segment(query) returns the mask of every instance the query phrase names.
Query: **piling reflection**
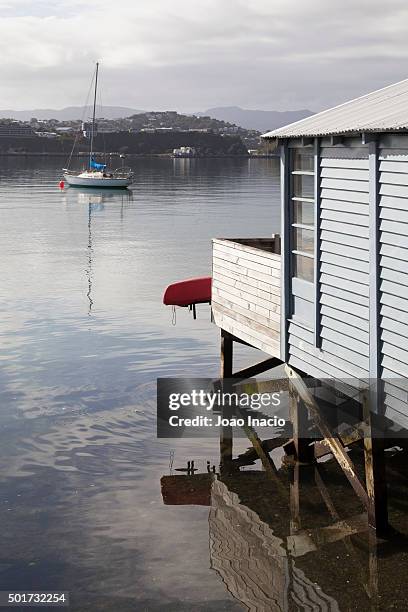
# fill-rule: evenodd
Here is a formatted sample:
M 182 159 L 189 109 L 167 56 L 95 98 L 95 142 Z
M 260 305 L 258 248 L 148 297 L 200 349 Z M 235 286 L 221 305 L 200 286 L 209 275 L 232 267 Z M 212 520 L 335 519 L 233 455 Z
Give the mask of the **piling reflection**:
M 369 527 L 366 510 L 351 488 L 335 460 L 331 459 L 306 465 L 284 460 L 283 440 L 261 440 L 256 437 L 251 439 L 251 449 L 233 458 L 233 440 L 224 429 L 220 436 L 220 464 L 216 473 L 186 474 L 173 474 L 161 477 L 162 502 L 171 505 L 205 505 L 209 507 L 209 546 L 211 567 L 221 578 L 229 592 L 248 610 L 260 612 L 269 611 L 321 610 L 330 611 L 404 609 L 408 591 L 403 578 L 408 568 L 408 523 L 403 500 L 407 493 L 404 475 L 406 468 L 405 453 L 395 449 L 389 453 L 387 464 L 390 472 L 390 516 L 394 529 L 386 540 L 377 538 L 373 529 Z M 364 458 L 355 459 L 356 465 L 363 464 Z

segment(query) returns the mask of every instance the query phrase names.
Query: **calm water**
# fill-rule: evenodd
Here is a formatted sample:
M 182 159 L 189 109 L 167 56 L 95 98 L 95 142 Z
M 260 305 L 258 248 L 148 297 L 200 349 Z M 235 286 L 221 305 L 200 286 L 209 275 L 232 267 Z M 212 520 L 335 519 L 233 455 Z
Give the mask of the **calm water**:
M 164 507 L 160 489 L 160 476 L 168 471 L 170 444 L 155 440 L 155 379 L 161 375 L 213 375 L 218 372 L 219 336 L 206 306 L 200 307 L 197 322 L 184 310 L 178 312 L 176 327 L 171 325 L 171 311 L 162 305 L 163 288 L 173 280 L 210 273 L 212 236 L 263 236 L 279 230 L 277 164 L 276 160 L 170 160 L 150 159 L 135 161 L 136 185 L 131 195 L 115 192 L 101 194 L 71 189 L 59 193 L 60 162 L 2 158 L 0 166 L 1 315 L 0 426 L 1 511 L 2 539 L 0 570 L 0 588 L 70 589 L 74 609 L 142 610 L 171 609 L 233 610 L 241 608 L 228 593 L 218 575 L 209 568 L 207 508 Z M 217 460 L 217 444 L 213 441 L 199 446 L 194 458 Z M 176 447 L 175 463 L 185 464 L 185 443 Z
M 170 281 L 210 273 L 211 237 L 265 236 L 279 231 L 278 168 L 277 160 L 139 160 L 135 162 L 136 184 L 132 194 L 58 190 L 60 162 L 1 158 L 0 169 L 1 311 L 0 340 L 0 510 L 2 533 L 0 560 L 0 590 L 70 590 L 72 610 L 142 611 L 303 610 L 404 610 L 406 598 L 402 584 L 407 567 L 406 537 L 399 535 L 382 556 L 371 545 L 361 524 L 361 507 L 336 467 L 325 463 L 318 475 L 305 468 L 298 474 L 281 467 L 277 478 L 268 477 L 257 462 L 235 477 L 224 476 L 215 482 L 206 473 L 206 461 L 219 465 L 218 441 L 158 441 L 155 437 L 155 381 L 157 376 L 212 376 L 218 372 L 219 333 L 210 320 L 208 307 L 200 306 L 197 322 L 185 310 L 178 311 L 176 327 L 171 325 L 171 312 L 161 304 L 163 289 Z M 404 533 L 407 493 L 397 476 L 391 494 L 393 524 Z M 175 451 L 174 467 L 183 467 L 192 457 L 203 476 L 169 475 L 170 452 Z M 354 517 L 355 531 L 334 529 L 330 526 L 345 517 Z M 241 350 L 237 363 L 245 365 L 250 355 Z M 243 451 L 249 444 L 238 439 L 234 452 Z M 395 453 L 394 475 L 402 472 Z M 295 503 L 298 487 L 302 503 Z

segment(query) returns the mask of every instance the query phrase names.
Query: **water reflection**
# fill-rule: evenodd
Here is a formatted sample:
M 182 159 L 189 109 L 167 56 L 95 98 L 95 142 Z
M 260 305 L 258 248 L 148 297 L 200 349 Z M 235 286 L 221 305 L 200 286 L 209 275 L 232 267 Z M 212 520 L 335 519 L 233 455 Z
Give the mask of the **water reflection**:
M 408 518 L 405 504 L 400 504 L 408 492 L 403 476 L 406 472 L 406 453 L 394 450 L 389 453 L 388 468 L 390 479 L 390 516 L 394 529 L 386 540 L 377 539 L 368 524 L 367 513 L 349 485 L 334 459 L 311 465 L 290 465 L 282 461 L 277 439 L 261 442 L 262 449 L 274 447 L 276 468 L 269 470 L 254 464 L 254 447 L 232 458 L 232 438 L 229 446 L 221 433 L 219 467 L 215 472 L 178 474 L 172 473 L 161 477 L 162 500 L 165 505 L 208 506 L 209 554 L 211 567 L 222 579 L 227 589 L 244 608 L 255 612 L 308 610 L 331 611 L 406 609 L 404 602 L 408 594 L 404 576 L 408 568 Z M 364 460 L 360 456 L 360 469 Z
M 175 278 L 209 274 L 212 236 L 239 234 L 244 226 L 248 235 L 279 231 L 279 164 L 267 159 L 249 167 L 246 160 L 197 160 L 183 177 L 175 175 L 171 159 L 134 159 L 136 185 L 133 194 L 105 191 L 101 194 L 58 188 L 62 160 L 3 157 L 0 169 L 0 241 L 2 245 L 0 324 L 0 517 L 2 524 L 2 546 L 0 558 L 0 589 L 62 589 L 71 591 L 72 611 L 160 610 L 213 612 L 242 610 L 208 566 L 207 507 L 173 509 L 162 505 L 158 480 L 168 464 L 169 445 L 156 439 L 154 410 L 156 376 L 217 375 L 218 331 L 205 315 L 192 324 L 188 313 L 181 313 L 175 329 L 161 299 L 163 288 Z M 211 442 L 177 442 L 175 469 L 184 451 L 205 474 L 207 459 L 214 465 L 218 445 Z M 92 285 L 88 298 L 89 284 L 84 269 L 89 269 Z M 236 358 L 246 363 L 244 352 Z M 91 297 L 92 317 L 88 316 Z
M 88 234 L 86 275 L 88 288 L 86 294 L 88 301 L 88 316 L 91 316 L 94 303 L 92 296 L 93 264 L 94 252 L 92 236 L 92 218 L 94 214 L 102 212 L 105 208 L 104 203 L 110 200 L 121 201 L 120 212 L 121 219 L 123 222 L 125 204 L 133 201 L 133 192 L 129 189 L 107 189 L 89 188 L 82 190 L 76 188 L 72 190 L 78 198 L 78 204 L 88 206 Z

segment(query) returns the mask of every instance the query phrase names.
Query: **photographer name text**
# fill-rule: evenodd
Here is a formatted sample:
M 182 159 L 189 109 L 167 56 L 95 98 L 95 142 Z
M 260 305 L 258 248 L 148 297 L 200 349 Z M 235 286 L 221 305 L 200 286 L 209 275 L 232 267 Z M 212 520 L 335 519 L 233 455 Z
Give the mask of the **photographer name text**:
M 246 426 L 251 427 L 283 427 L 286 423 L 285 419 L 275 416 L 267 418 L 255 417 L 251 415 L 246 415 L 245 418 L 241 417 L 231 417 L 227 418 L 220 415 L 216 415 L 212 417 L 200 415 L 190 418 L 180 417 L 177 415 L 172 415 L 169 419 L 169 425 L 173 427 L 242 427 Z

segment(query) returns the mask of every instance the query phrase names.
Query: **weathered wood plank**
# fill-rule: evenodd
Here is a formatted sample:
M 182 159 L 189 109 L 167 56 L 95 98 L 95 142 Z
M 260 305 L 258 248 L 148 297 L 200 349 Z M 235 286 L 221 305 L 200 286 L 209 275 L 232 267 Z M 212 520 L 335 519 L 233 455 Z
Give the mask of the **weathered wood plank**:
M 240 289 L 257 297 L 261 297 L 263 299 L 277 303 L 279 302 L 280 290 L 280 285 L 269 285 L 264 289 L 259 288 L 257 280 L 251 280 L 247 277 L 242 277 L 238 279 L 230 278 L 219 273 L 213 273 L 213 286 L 228 286 L 236 289 Z M 263 284 L 264 288 L 265 284 Z
M 231 312 L 231 316 L 233 316 L 235 312 L 238 315 L 242 315 L 248 318 L 249 317 L 259 323 L 276 331 L 280 331 L 280 320 L 279 313 L 271 313 L 267 311 L 268 314 L 261 314 L 256 311 L 252 310 L 249 311 L 221 296 L 217 295 L 212 304 L 215 309 L 219 304 Z
M 270 310 L 271 308 L 271 304 L 279 304 L 280 302 L 278 296 L 274 296 L 275 300 L 269 299 L 266 300 L 258 296 L 256 296 L 241 289 L 236 289 L 235 287 L 227 286 L 221 283 L 215 282 L 213 280 L 213 292 L 218 292 L 215 294 L 221 295 L 225 295 L 226 298 L 230 297 L 235 296 L 241 300 L 244 300 L 248 305 L 249 310 L 249 304 L 258 305 L 265 309 Z
M 273 329 L 268 325 L 264 325 L 253 320 L 250 316 L 246 316 L 236 312 L 232 312 L 221 304 L 216 304 L 213 310 L 214 314 L 219 313 L 226 316 L 235 321 L 237 329 L 247 332 L 249 335 L 262 341 L 277 340 L 279 337 L 279 331 Z
M 370 402 L 368 393 L 363 393 L 362 401 L 363 413 L 363 417 L 367 424 L 367 431 L 364 437 L 365 478 L 366 482 L 368 519 L 370 525 L 374 527 L 377 531 L 382 531 L 388 528 L 387 482 L 385 469 L 384 438 L 378 430 L 374 437 L 372 431 Z
M 217 326 L 222 328 L 251 345 L 274 357 L 279 357 L 280 353 L 280 349 L 279 334 L 277 334 L 277 340 L 273 340 L 272 338 L 265 338 L 262 334 L 261 336 L 254 334 L 252 328 L 248 326 L 243 326 L 226 314 L 217 309 L 214 313 L 214 319 Z
M 249 270 L 249 268 L 243 266 L 236 263 L 223 260 L 216 258 L 214 261 L 214 265 L 218 267 L 228 271 L 228 275 L 250 276 L 252 278 L 267 283 L 271 283 L 271 277 L 275 277 L 279 282 L 280 276 L 280 270 L 277 269 L 275 273 L 272 276 L 271 272 L 265 273 L 260 272 L 256 270 Z
M 231 245 L 217 242 L 213 242 L 213 252 L 221 258 L 224 255 L 235 257 L 236 256 L 244 260 L 252 261 L 264 265 L 275 267 L 279 267 L 280 263 L 280 255 L 279 255 L 256 249 L 249 251 L 244 250 L 241 245 L 237 244 Z

